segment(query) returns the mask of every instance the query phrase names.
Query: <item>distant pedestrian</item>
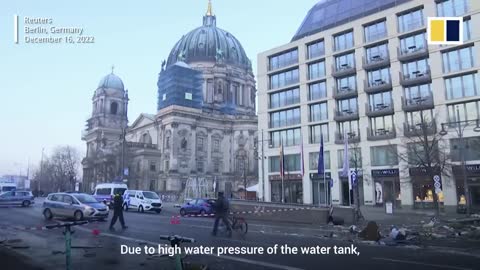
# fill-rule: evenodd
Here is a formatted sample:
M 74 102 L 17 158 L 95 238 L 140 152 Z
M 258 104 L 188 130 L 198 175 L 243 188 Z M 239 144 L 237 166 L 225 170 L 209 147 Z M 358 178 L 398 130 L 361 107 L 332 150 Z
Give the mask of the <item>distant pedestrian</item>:
M 215 220 L 212 235 L 216 236 L 217 233 L 219 220 L 221 219 L 226 227 L 230 235 L 232 231 L 231 226 L 228 220 L 229 206 L 229 200 L 224 197 L 224 193 L 219 191 L 218 196 L 218 197 L 216 201 L 214 209 L 215 209 Z
M 123 229 L 129 228 L 125 225 L 125 223 L 123 215 L 123 199 L 121 195 L 117 193 L 114 197 L 113 207 L 114 209 L 114 213 L 111 222 L 110 226 L 110 230 L 114 230 L 114 226 L 117 220 L 118 219 L 119 219 Z

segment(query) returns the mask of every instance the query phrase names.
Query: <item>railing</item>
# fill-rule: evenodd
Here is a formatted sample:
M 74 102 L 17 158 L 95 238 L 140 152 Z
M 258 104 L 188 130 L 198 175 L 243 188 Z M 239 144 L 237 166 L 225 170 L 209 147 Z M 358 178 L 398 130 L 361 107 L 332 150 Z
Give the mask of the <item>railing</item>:
M 351 143 L 356 143 L 360 142 L 360 132 L 358 129 L 358 131 L 353 133 L 351 132 L 346 134 L 348 137 L 348 142 Z M 345 141 L 344 140 L 345 135 L 344 134 L 337 131 L 335 133 L 335 144 L 344 144 Z
M 359 118 L 359 114 L 358 110 L 347 109 L 341 110 L 336 109 L 335 112 L 334 120 L 337 121 L 345 121 L 357 119 Z
M 388 65 L 390 61 L 388 52 L 384 52 L 376 55 L 374 55 L 367 59 L 365 55 L 362 59 L 362 65 L 363 69 L 367 69 L 367 70 L 371 69 L 375 69 L 384 66 Z
M 343 64 L 337 67 L 338 66 L 333 65 L 332 68 L 332 76 L 336 77 L 350 75 L 350 74 L 354 74 L 356 71 L 356 67 L 354 62 L 350 64 Z
M 367 129 L 367 140 L 372 141 L 383 140 L 394 139 L 396 136 L 395 126 L 390 129 L 386 129 L 382 128 L 376 129 L 375 130 L 369 127 Z
M 417 97 L 409 99 L 402 97 L 402 109 L 405 111 L 412 111 L 430 109 L 434 107 L 434 102 L 432 93 L 429 94 L 431 95 L 425 96 Z
M 400 84 L 404 86 L 408 86 L 425 83 L 431 82 L 431 72 L 429 68 L 426 68 L 428 69 L 422 71 L 418 70 L 408 74 L 404 74 L 400 72 L 399 71 Z
M 366 103 L 365 106 L 365 111 L 367 116 L 372 117 L 384 115 L 393 114 L 394 112 L 394 106 L 392 101 L 389 102 L 391 103 L 378 103 L 374 105 L 376 106 L 371 106 L 370 104 Z
M 437 129 L 435 120 L 430 121 L 422 123 L 419 123 L 412 125 L 405 123 L 404 124 L 404 136 L 406 137 L 410 137 L 428 135 L 432 135 L 436 133 L 436 129 Z
M 367 93 L 374 93 L 384 91 L 388 89 L 392 88 L 392 84 L 390 78 L 386 79 L 378 79 L 371 81 L 364 80 L 364 91 Z
M 425 43 L 421 45 L 413 45 L 409 46 L 406 48 L 398 48 L 397 46 L 398 59 L 401 61 L 408 61 L 428 55 L 428 48 Z
M 333 87 L 332 90 L 334 99 L 335 98 L 344 98 L 353 97 L 357 95 L 357 90 L 353 88 L 355 87 L 349 86 L 344 86 L 340 88 Z
M 129 147 L 136 148 L 153 149 L 156 150 L 158 149 L 158 145 L 156 144 L 147 143 L 137 142 L 128 142 L 125 144 Z

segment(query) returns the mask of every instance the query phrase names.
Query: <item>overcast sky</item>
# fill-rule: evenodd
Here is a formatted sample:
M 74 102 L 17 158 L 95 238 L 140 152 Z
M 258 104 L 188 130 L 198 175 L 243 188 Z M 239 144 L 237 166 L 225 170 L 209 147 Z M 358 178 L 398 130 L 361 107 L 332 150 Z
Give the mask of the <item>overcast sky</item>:
M 208 0 L 99 1 L 95 0 L 73 1 L 24 1 L 0 1 L 0 92 L 2 102 L 0 106 L 0 174 L 26 174 L 29 160 L 31 169 L 39 164 L 43 147 L 47 155 L 56 145 L 72 145 L 84 155 L 85 146 L 81 139 L 81 132 L 85 126 L 85 121 L 91 113 L 91 98 L 101 78 L 111 71 L 111 66 L 115 65 L 115 73 L 122 78 L 130 96 L 129 111 L 130 124 L 141 113 L 156 113 L 157 82 L 162 60 L 167 58 L 174 44 L 187 32 L 201 25 L 207 6 Z M 300 25 L 307 12 L 318 1 L 314 0 L 280 1 L 275 0 L 213 0 L 213 10 L 217 18 L 217 26 L 230 32 L 239 39 L 252 62 L 255 74 L 257 53 L 288 43 Z M 20 28 L 23 32 L 23 16 L 52 18 L 54 26 L 84 27 L 84 36 L 95 36 L 95 43 L 87 45 L 23 44 L 24 34 L 20 31 L 20 45 L 13 42 L 14 14 L 20 15 Z

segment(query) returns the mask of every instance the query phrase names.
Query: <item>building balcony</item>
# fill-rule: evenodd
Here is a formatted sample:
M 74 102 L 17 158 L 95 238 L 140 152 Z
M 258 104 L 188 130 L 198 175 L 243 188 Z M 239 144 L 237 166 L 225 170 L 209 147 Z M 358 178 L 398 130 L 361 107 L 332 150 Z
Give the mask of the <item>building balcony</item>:
M 356 133 L 354 132 L 347 133 L 349 143 L 359 143 L 360 141 L 360 133 L 358 130 Z M 337 130 L 335 133 L 335 144 L 343 144 L 345 143 L 344 139 L 345 135 L 343 133 L 339 133 Z
M 367 59 L 365 55 L 362 59 L 362 65 L 363 69 L 367 70 L 373 70 L 388 66 L 390 64 L 390 60 L 388 52 L 384 54 L 382 54 L 374 55 Z
M 425 135 L 429 136 L 435 134 L 437 129 L 436 124 L 437 123 L 433 120 L 429 122 L 425 122 L 423 125 L 421 123 L 413 125 L 408 124 L 404 122 L 404 136 L 407 137 L 422 137 Z
M 394 127 L 390 128 L 392 129 L 388 129 L 380 128 L 375 130 L 368 127 L 367 130 L 367 140 L 370 141 L 388 140 L 396 138 L 396 132 Z
M 374 117 L 386 115 L 390 115 L 394 114 L 394 107 L 393 102 L 388 103 L 390 104 L 377 103 L 375 106 L 371 106 L 367 103 L 368 104 L 365 104 L 366 109 L 365 110 L 367 116 L 370 117 Z
M 380 92 L 383 92 L 387 90 L 392 89 L 392 85 L 391 80 L 378 79 L 370 82 L 366 82 L 368 81 L 364 80 L 364 91 L 367 93 L 372 94 Z
M 344 122 L 342 121 L 358 120 L 359 118 L 359 114 L 357 109 L 356 111 L 349 109 L 345 109 L 347 110 L 338 111 L 337 109 L 335 112 L 334 120 L 337 121 Z
M 433 95 L 430 92 L 430 95 L 422 97 L 417 97 L 409 99 L 402 97 L 402 109 L 407 112 L 409 112 L 423 110 L 433 109 L 434 107 Z
M 332 66 L 332 73 L 331 73 L 333 77 L 342 77 L 352 75 L 356 73 L 356 68 L 354 63 L 353 65 L 347 64 L 342 64 L 340 67 Z
M 400 72 L 399 71 L 400 84 L 405 87 L 422 84 L 431 83 L 432 81 L 430 69 L 426 69 L 428 70 L 421 71 L 417 71 L 413 72 L 410 74 L 404 74 Z
M 130 148 L 150 149 L 154 150 L 158 150 L 158 148 L 157 144 L 146 143 L 138 142 L 126 142 L 126 146 Z
M 344 86 L 340 88 L 332 87 L 333 98 L 338 99 L 343 99 L 355 97 L 358 95 L 357 90 L 350 86 Z
M 429 53 L 428 48 L 426 45 L 420 45 L 418 46 L 414 45 L 404 49 L 397 48 L 397 50 L 398 60 L 402 62 L 406 62 L 421 58 L 423 58 L 427 57 Z

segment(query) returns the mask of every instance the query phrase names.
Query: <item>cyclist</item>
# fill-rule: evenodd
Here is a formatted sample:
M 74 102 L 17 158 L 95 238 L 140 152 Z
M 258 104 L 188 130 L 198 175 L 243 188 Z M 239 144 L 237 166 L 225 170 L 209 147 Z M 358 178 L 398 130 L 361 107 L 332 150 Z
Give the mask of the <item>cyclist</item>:
M 222 219 L 223 222 L 227 228 L 227 229 L 230 235 L 232 231 L 232 230 L 231 226 L 228 220 L 229 208 L 229 200 L 224 197 L 224 193 L 222 192 L 218 192 L 218 198 L 215 205 L 214 210 L 215 208 L 215 220 L 213 230 L 211 235 L 216 236 L 217 233 L 219 220 Z

